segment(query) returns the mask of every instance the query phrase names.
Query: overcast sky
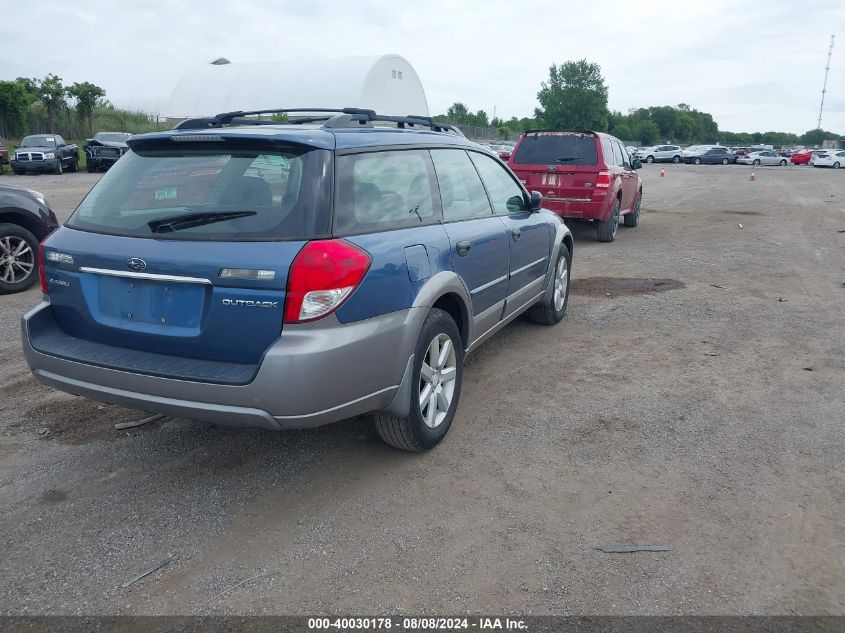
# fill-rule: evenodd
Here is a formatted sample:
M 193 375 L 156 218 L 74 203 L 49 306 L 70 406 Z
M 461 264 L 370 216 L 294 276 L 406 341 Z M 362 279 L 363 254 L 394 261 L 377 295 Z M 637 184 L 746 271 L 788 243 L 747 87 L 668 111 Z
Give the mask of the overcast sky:
M 636 107 L 685 103 L 712 114 L 722 130 L 803 132 L 816 126 L 830 34 L 837 33 L 839 40 L 834 48 L 822 127 L 845 135 L 845 0 L 740 2 L 732 1 L 631 0 L 587 2 L 560 0 L 400 2 L 396 0 L 321 1 L 251 0 L 138 0 L 130 4 L 119 0 L 2 0 L 0 79 L 56 73 L 67 83 L 90 81 L 104 88 L 115 106 L 157 112 L 166 103 L 176 82 L 187 70 L 221 56 L 239 62 L 396 53 L 407 58 L 421 77 L 432 114 L 442 113 L 456 100 L 505 118 L 532 115 L 538 89 L 551 63 L 583 58 L 599 63 L 609 86 L 610 108 L 624 112 Z

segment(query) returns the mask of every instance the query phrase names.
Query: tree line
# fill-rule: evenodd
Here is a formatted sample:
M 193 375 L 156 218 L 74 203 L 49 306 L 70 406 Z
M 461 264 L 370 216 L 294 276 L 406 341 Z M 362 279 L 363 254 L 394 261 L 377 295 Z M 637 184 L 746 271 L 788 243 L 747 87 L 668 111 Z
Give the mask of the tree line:
M 697 143 L 716 143 L 745 146 L 756 144 L 787 145 L 821 145 L 823 140 L 845 138 L 839 134 L 819 129 L 810 130 L 801 135 L 784 132 L 732 132 L 720 130 L 712 115 L 698 110 L 685 103 L 632 109 L 626 114 L 608 109 L 608 90 L 599 65 L 583 59 L 550 66 L 548 80 L 541 83 L 537 96 L 541 107 L 535 109 L 533 117 L 502 119 L 490 119 L 483 109 L 474 113 L 464 104 L 459 102 L 452 105 L 447 112 L 434 118 L 457 125 L 497 128 L 503 139 L 528 129 L 578 129 L 608 132 L 625 141 L 649 145 L 665 142 L 687 145 Z
M 50 72 L 42 79 L 21 77 L 10 81 L 0 81 L 0 136 L 7 138 L 20 138 L 28 134 L 39 133 L 57 133 L 69 139 L 90 136 L 96 131 L 102 129 L 118 131 L 141 132 L 156 129 L 156 125 L 151 116 L 141 113 L 132 113 L 115 108 L 106 98 L 106 93 L 104 89 L 88 81 L 64 85 L 62 78 Z

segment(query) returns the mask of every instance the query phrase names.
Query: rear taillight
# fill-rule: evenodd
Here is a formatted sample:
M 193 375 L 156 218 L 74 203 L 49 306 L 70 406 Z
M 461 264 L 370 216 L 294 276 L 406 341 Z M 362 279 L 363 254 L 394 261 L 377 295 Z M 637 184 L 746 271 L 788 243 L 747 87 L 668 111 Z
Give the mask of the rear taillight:
M 371 265 L 371 258 L 369 254 L 356 246 L 344 240 L 320 240 L 307 243 L 297 255 L 291 267 L 288 279 L 284 318 L 284 323 L 298 323 L 315 320 L 326 316 L 335 310 L 348 298 L 363 279 Z
M 597 177 L 595 185 L 595 189 L 607 189 L 610 187 L 611 179 L 611 171 L 600 171 Z
M 44 244 L 45 239 L 40 242 L 38 249 L 38 265 L 42 294 L 49 294 L 44 261 Z

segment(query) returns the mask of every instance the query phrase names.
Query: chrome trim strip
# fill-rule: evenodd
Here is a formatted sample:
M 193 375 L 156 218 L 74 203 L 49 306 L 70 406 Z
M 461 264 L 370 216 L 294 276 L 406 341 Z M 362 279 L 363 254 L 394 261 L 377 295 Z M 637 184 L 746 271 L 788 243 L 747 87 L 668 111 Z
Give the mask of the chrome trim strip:
M 491 287 L 508 279 L 508 274 L 499 278 L 495 279 L 472 290 L 471 290 L 470 294 L 473 295 L 477 293 L 485 290 Z
M 586 198 L 564 197 L 548 197 L 544 196 L 544 201 L 561 202 L 578 202 L 585 203 L 592 202 L 592 198 Z
M 510 278 L 542 262 L 546 261 L 547 257 L 543 257 L 515 270 L 510 272 Z
M 80 267 L 80 272 L 120 277 L 177 283 L 189 283 L 213 285 L 209 279 L 180 276 L 165 275 L 125 271 L 121 271 L 109 269 L 104 269 L 89 267 Z

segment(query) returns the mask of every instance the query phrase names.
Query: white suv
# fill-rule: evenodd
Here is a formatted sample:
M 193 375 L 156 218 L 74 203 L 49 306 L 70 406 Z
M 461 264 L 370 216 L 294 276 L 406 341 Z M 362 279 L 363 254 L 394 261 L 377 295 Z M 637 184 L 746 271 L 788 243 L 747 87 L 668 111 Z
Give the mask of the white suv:
M 682 159 L 682 152 L 680 147 L 675 145 L 660 145 L 651 147 L 641 148 L 637 151 L 637 158 L 646 163 L 661 162 L 668 162 L 679 163 Z

